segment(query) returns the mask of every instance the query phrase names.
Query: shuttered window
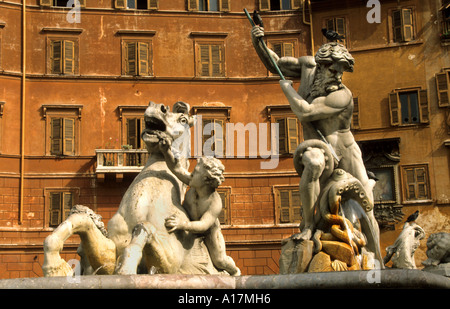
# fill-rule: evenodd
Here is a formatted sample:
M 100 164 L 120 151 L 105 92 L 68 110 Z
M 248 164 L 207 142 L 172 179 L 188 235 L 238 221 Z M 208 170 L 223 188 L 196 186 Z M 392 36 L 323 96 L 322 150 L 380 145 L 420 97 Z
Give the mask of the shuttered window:
M 427 90 L 414 90 L 410 91 L 406 90 L 407 91 L 395 91 L 389 94 L 389 101 L 391 121 L 391 125 L 395 126 L 402 125 L 406 125 L 422 123 L 429 123 L 429 112 L 428 95 Z
M 225 76 L 224 69 L 224 48 L 223 44 L 198 44 L 198 73 L 196 73 L 200 76 L 211 77 L 221 77 Z
M 124 50 L 124 75 L 143 76 L 147 76 L 152 75 L 152 67 L 151 63 L 152 59 L 151 54 L 151 46 L 150 42 L 128 41 L 123 42 Z
M 278 219 L 280 223 L 297 223 L 301 221 L 301 204 L 300 193 L 298 187 L 291 188 L 275 187 L 274 190 L 276 206 L 278 210 Z
M 416 166 L 407 166 L 402 167 L 403 173 L 403 187 L 404 197 L 405 201 L 430 200 L 430 194 L 428 176 L 428 169 L 426 165 L 418 165 Z
M 207 119 L 203 118 L 202 121 L 202 144 L 203 154 L 207 156 L 223 157 L 225 153 L 225 121 L 221 119 Z
M 260 11 L 266 11 L 273 10 L 271 11 L 281 10 L 285 10 L 298 9 L 302 6 L 302 1 L 300 0 L 259 0 L 259 5 Z
M 50 192 L 49 197 L 50 201 L 49 202 L 49 226 L 56 227 L 64 221 L 67 217 L 70 211 L 74 204 L 74 194 L 71 192 Z
M 326 28 L 327 30 L 331 30 L 336 32 L 340 35 L 344 36 L 345 38 L 341 40 L 344 42 L 339 42 L 345 46 L 347 46 L 347 38 L 346 23 L 346 19 L 342 17 L 337 17 L 335 18 L 327 19 L 325 22 Z
M 230 0 L 187 0 L 188 10 L 191 11 L 219 11 L 226 12 L 230 11 Z
M 442 70 L 444 71 L 439 73 L 435 75 L 436 81 L 436 83 L 438 95 L 438 101 L 439 107 L 446 107 L 450 106 L 450 70 Z
M 393 42 L 406 42 L 414 40 L 415 35 L 414 33 L 413 14 L 413 10 L 408 8 L 404 8 L 406 9 L 401 9 L 392 11 Z
M 144 9 L 149 9 L 153 10 L 158 9 L 159 4 L 159 0 L 115 0 L 115 8 L 118 9 L 135 9 L 139 10 Z
M 76 42 L 71 40 L 51 40 L 50 53 L 51 63 L 50 65 L 52 74 L 66 74 L 70 75 L 75 74 L 75 61 L 76 56 L 75 54 Z
M 360 109 L 359 99 L 358 97 L 354 97 L 353 100 L 353 105 L 352 122 L 351 127 L 356 130 L 359 129 L 360 129 L 360 112 L 359 107 Z
M 71 118 L 57 118 L 55 117 L 50 119 L 50 151 L 51 155 L 75 155 L 75 119 Z
M 298 119 L 295 117 L 289 117 L 285 118 L 275 119 L 279 126 L 279 154 L 289 154 L 287 153 L 293 154 L 301 140 L 301 135 L 302 135 Z

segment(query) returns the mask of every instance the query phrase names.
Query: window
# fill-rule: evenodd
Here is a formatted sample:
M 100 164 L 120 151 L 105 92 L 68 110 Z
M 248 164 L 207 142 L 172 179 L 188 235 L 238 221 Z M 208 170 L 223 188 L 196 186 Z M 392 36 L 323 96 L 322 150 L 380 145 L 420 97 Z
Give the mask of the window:
M 158 9 L 159 1 L 160 0 L 115 0 L 115 8 L 122 9 L 135 9 L 139 10 L 154 9 Z
M 301 203 L 300 194 L 298 186 L 289 186 L 287 187 L 279 186 L 274 187 L 275 204 L 277 212 L 277 218 L 279 223 L 297 223 L 301 221 Z
M 446 107 L 450 106 L 450 99 L 449 101 L 450 95 L 450 69 L 443 69 L 441 72 L 436 74 L 435 79 L 436 77 L 436 82 L 438 94 L 439 102 L 438 100 L 439 107 Z
M 360 129 L 360 109 L 359 98 L 357 97 L 353 97 L 353 107 L 352 120 L 351 127 L 353 130 L 357 130 Z
M 441 39 L 449 39 L 450 37 L 450 1 L 448 0 L 442 0 L 442 5 L 439 11 L 441 11 L 442 17 L 442 34 Z
M 295 42 L 293 41 L 269 41 L 269 45 L 272 50 L 280 57 L 294 57 L 295 55 Z
M 79 144 L 79 136 L 81 113 L 82 106 L 74 105 L 43 105 L 42 108 L 47 127 L 46 134 L 46 155 L 63 156 L 72 156 L 78 154 Z
M 51 6 L 64 7 L 68 7 L 68 2 L 71 0 L 40 0 L 40 5 L 43 6 Z M 86 0 L 78 0 L 79 3 L 81 7 L 85 7 Z
M 344 36 L 345 38 L 341 40 L 344 41 L 339 43 L 341 43 L 345 46 L 347 46 L 347 38 L 346 23 L 346 19 L 342 17 L 334 17 L 336 18 L 331 18 L 326 20 L 325 23 L 325 27 L 327 30 L 331 30 L 336 32 L 340 35 Z M 322 37 L 325 39 L 324 35 Z
M 48 70 L 51 74 L 72 75 L 77 74 L 78 68 L 78 40 L 74 39 L 61 39 L 51 38 L 49 44 L 49 70 Z
M 67 217 L 72 207 L 77 204 L 79 197 L 80 188 L 47 188 L 44 190 L 45 202 L 45 207 L 46 211 L 45 220 L 50 227 L 56 227 L 62 223 Z
M 302 6 L 302 1 L 300 0 L 259 0 L 259 5 L 260 11 L 268 11 L 287 10 L 298 9 Z
M 225 77 L 225 65 L 224 46 L 223 42 L 211 43 L 202 43 L 197 43 L 197 76 L 208 77 Z
M 231 188 L 229 187 L 221 187 L 217 188 L 217 190 L 221 198 L 222 202 L 222 211 L 219 216 L 219 221 L 221 225 L 226 225 L 230 224 L 230 202 Z
M 401 9 L 392 11 L 392 20 L 393 42 L 406 42 L 414 40 L 415 36 L 414 30 L 413 9 L 409 8 L 405 8 Z
M 219 11 L 226 12 L 230 11 L 230 0 L 187 0 L 188 8 L 189 11 Z
M 298 119 L 292 112 L 289 105 L 274 105 L 270 106 L 266 106 L 266 110 L 268 117 L 271 122 L 278 123 L 279 143 L 279 154 L 282 155 L 289 154 L 293 154 L 298 146 L 303 140 L 303 132 L 300 121 Z
M 122 47 L 123 63 L 122 75 L 143 76 L 150 76 L 153 74 L 152 69 L 152 58 L 151 41 L 145 41 L 123 40 Z
M 427 201 L 431 199 L 429 185 L 428 169 L 427 165 L 416 165 L 414 166 L 402 166 L 403 188 L 403 196 L 404 202 L 411 201 L 411 202 L 418 201 Z
M 391 125 L 407 125 L 423 123 L 429 123 L 429 111 L 427 94 L 427 90 L 414 89 L 408 90 L 397 90 L 390 93 L 389 98 L 391 121 Z

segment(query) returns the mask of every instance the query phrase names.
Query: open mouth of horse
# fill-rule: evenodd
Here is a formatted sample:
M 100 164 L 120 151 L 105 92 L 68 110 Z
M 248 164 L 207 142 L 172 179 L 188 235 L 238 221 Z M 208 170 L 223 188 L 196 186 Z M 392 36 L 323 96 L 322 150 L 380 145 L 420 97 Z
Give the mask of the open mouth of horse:
M 158 142 L 159 140 L 158 136 L 161 133 L 166 131 L 166 125 L 162 120 L 155 117 L 146 117 L 145 120 L 145 128 L 142 133 L 142 137 L 145 141 L 154 142 Z

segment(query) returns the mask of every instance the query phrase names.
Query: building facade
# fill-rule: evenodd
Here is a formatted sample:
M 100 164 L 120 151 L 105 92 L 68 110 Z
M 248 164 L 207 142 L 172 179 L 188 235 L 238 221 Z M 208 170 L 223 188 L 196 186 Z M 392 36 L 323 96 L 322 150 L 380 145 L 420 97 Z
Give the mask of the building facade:
M 313 53 L 325 41 L 319 30 L 324 27 L 346 34 L 345 44 L 356 60 L 355 72 L 344 75 L 344 83 L 353 91 L 355 104 L 353 130 L 363 152 L 367 167 L 380 179 L 375 192 L 377 215 L 382 231 L 382 249 L 393 242 L 401 230 L 402 218 L 418 209 L 424 212 L 438 209 L 444 218 L 449 215 L 449 124 L 448 117 L 449 61 L 447 53 L 448 14 L 445 1 L 384 1 L 380 7 L 380 23 L 369 23 L 366 16 L 370 9 L 359 1 L 344 1 L 338 6 L 331 1 L 237 0 L 118 1 L 79 1 L 80 7 L 71 7 L 72 1 L 46 0 L 10 0 L 0 2 L 0 278 L 42 276 L 43 241 L 64 218 L 72 205 L 82 204 L 102 215 L 105 225 L 117 209 L 124 193 L 145 162 L 147 154 L 140 141 L 143 113 L 150 100 L 170 106 L 179 101 L 190 103 L 190 113 L 203 120 L 192 129 L 192 169 L 206 141 L 214 141 L 212 150 L 224 163 L 226 180 L 218 189 L 223 201 L 222 228 L 228 251 L 244 274 L 277 274 L 281 240 L 297 232 L 301 216 L 298 188 L 299 178 L 292 164 L 292 154 L 302 137 L 301 127 L 280 90 L 277 77 L 267 71 L 254 51 L 250 37 L 251 26 L 243 11 L 260 10 L 265 26 L 267 45 L 280 55 L 297 57 Z M 74 236 L 65 245 L 62 256 L 68 260 L 77 258 L 78 237 Z M 279 126 L 279 140 L 275 142 L 271 136 L 275 123 Z M 278 142 L 279 155 L 274 154 Z

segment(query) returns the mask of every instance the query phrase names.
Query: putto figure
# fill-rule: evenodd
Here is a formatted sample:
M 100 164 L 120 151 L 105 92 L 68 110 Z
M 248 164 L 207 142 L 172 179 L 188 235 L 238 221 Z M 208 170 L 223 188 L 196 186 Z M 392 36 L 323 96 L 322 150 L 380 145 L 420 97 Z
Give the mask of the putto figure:
M 258 55 L 268 70 L 275 73 L 278 73 L 270 58 L 271 57 L 284 75 L 288 77 L 302 79 L 298 91 L 294 90 L 292 80 L 280 80 L 281 88 L 289 102 L 291 108 L 302 124 L 305 141 L 301 147 L 301 151 L 294 156 L 294 164 L 301 177 L 299 187 L 302 205 L 303 219 L 300 228 L 301 232 L 291 237 L 295 240 L 310 240 L 315 230 L 314 209 L 322 187 L 330 176 L 333 168 L 340 168 L 360 181 L 372 204 L 373 196 L 372 192 L 375 181 L 368 177 L 362 158 L 361 152 L 350 130 L 353 110 L 353 99 L 351 91 L 342 83 L 343 72 L 353 72 L 354 64 L 354 59 L 343 45 L 336 42 L 326 43 L 318 51 L 315 56 L 289 57 L 280 57 L 273 51 L 262 46 L 260 39 L 264 34 L 264 29 L 255 25 L 252 30 L 252 41 Z M 375 239 L 379 239 L 379 229 L 371 209 L 367 214 L 371 224 Z M 329 152 L 333 156 L 326 156 Z

